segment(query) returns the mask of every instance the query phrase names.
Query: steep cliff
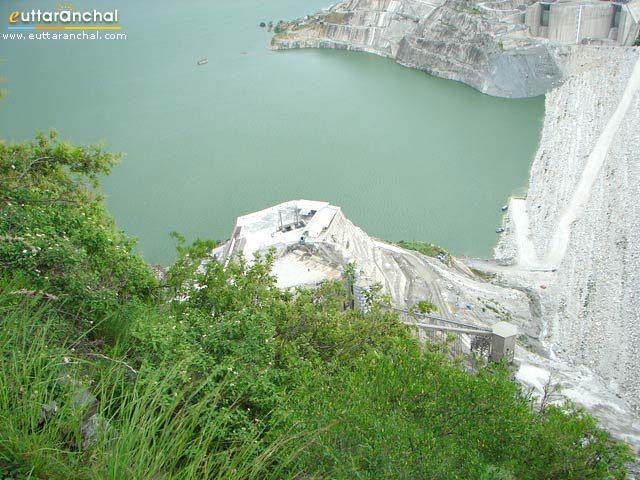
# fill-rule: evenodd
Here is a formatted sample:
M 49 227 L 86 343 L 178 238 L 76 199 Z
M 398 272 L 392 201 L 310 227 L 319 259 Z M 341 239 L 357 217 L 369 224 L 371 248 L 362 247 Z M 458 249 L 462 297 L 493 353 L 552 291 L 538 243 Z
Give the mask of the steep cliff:
M 567 65 L 570 73 L 563 86 L 550 92 L 546 99 L 546 116 L 539 149 L 531 170 L 530 187 L 526 200 L 512 199 L 505 235 L 496 250 L 497 260 L 531 276 L 544 274 L 548 288 L 542 292 L 547 334 L 545 340 L 558 357 L 592 368 L 601 375 L 640 412 L 640 273 L 640 130 L 640 66 L 637 49 L 593 47 L 575 49 Z
M 331 48 L 364 51 L 392 58 L 402 65 L 421 70 L 433 75 L 466 83 L 487 94 L 514 98 L 541 95 L 563 79 L 563 64 L 564 48 L 550 44 L 545 40 L 531 37 L 523 23 L 523 6 L 511 1 L 475 3 L 458 0 L 434 0 L 430 2 L 411 0 L 350 0 L 335 5 L 306 19 L 279 24 L 271 45 L 273 49 L 306 48 Z

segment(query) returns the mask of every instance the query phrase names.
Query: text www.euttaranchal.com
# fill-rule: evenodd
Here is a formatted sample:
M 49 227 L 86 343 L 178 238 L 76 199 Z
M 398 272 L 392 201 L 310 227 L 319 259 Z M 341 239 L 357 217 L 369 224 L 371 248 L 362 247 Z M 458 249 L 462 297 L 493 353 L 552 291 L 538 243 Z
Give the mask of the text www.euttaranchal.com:
M 0 37 L 4 40 L 47 40 L 51 41 L 68 40 L 124 40 L 127 38 L 125 33 L 107 33 L 99 31 L 86 31 L 73 32 L 32 32 L 28 33 L 20 32 L 16 32 L 2 33 Z

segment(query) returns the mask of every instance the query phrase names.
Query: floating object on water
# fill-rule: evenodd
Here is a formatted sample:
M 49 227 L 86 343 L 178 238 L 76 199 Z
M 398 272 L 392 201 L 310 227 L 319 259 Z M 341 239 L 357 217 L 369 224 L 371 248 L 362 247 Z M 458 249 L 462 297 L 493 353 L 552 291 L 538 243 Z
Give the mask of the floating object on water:
M 504 228 L 500 227 L 495 230 L 496 233 L 499 234 L 503 233 L 505 230 Z
M 208 59 L 204 58 L 205 59 L 201 59 L 197 61 L 197 65 L 204 65 L 208 63 Z
M 502 210 L 504 212 L 508 210 L 508 205 L 503 205 L 501 208 L 501 212 Z
M 541 289 L 546 289 L 547 287 L 546 285 L 542 284 L 540 286 Z
M 260 22 L 259 26 L 262 28 L 266 27 L 266 23 L 264 22 Z

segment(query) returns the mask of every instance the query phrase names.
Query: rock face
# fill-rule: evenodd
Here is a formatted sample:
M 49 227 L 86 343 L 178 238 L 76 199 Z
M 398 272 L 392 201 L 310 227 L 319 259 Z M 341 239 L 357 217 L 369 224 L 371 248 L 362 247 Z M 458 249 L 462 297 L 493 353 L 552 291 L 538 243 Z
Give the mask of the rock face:
M 546 98 L 546 116 L 539 149 L 531 170 L 530 187 L 526 200 L 512 200 L 505 234 L 496 251 L 497 259 L 522 271 L 546 271 L 548 287 L 543 293 L 547 326 L 546 341 L 558 357 L 592 368 L 622 394 L 640 414 L 640 227 L 640 80 L 638 49 L 594 47 L 576 49 L 567 64 L 570 72 L 563 86 L 549 92 Z
M 416 30 L 402 40 L 396 59 L 400 64 L 422 70 L 433 75 L 466 83 L 484 93 L 496 96 L 515 98 L 541 95 L 562 79 L 561 61 L 555 47 L 523 35 L 521 25 L 513 24 L 500 20 L 495 14 L 464 2 L 448 1 L 417 25 Z
M 510 0 L 475 4 L 461 0 L 434 0 L 430 2 L 414 0 L 347 0 L 306 19 L 280 24 L 271 45 L 273 49 L 306 48 L 331 48 L 364 51 L 392 58 L 402 65 L 421 70 L 433 75 L 466 83 L 485 93 L 496 96 L 516 98 L 543 94 L 562 80 L 565 47 L 554 45 L 543 39 L 531 37 L 523 22 L 526 5 Z

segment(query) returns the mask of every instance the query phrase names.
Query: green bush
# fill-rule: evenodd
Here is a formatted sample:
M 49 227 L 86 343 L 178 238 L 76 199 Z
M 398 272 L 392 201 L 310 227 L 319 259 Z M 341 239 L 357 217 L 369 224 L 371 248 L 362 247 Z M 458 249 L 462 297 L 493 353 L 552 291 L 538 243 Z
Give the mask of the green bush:
M 148 300 L 154 291 L 155 281 L 149 266 L 133 251 L 135 242 L 116 229 L 112 218 L 105 210 L 101 195 L 96 192 L 98 177 L 109 173 L 110 169 L 118 160 L 117 156 L 103 152 L 100 146 L 79 147 L 60 141 L 53 130 L 47 135 L 39 133 L 33 141 L 16 144 L 0 143 L 0 267 L 5 276 L 29 286 L 18 290 L 21 295 L 34 295 L 40 293 L 57 304 L 57 308 L 69 318 L 79 322 L 92 321 L 101 324 L 98 328 L 105 337 L 117 337 L 124 325 L 121 307 L 137 300 Z
M 614 443 L 598 428 L 591 417 L 570 407 L 552 408 L 541 414 L 534 411 L 530 400 L 508 376 L 506 369 L 496 366 L 472 375 L 452 364 L 442 353 L 422 349 L 411 339 L 400 340 L 388 350 L 373 348 L 329 377 L 316 375 L 309 377 L 309 383 L 299 390 L 293 415 L 304 431 L 319 431 L 320 438 L 305 451 L 300 461 L 324 478 L 408 479 L 423 478 L 461 479 L 496 478 L 543 479 L 625 478 L 624 459 L 629 458 L 624 447 Z M 502 472 L 491 478 L 487 472 Z

